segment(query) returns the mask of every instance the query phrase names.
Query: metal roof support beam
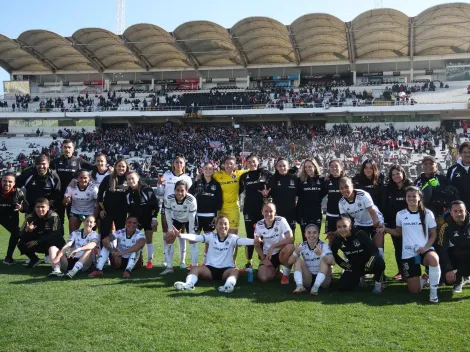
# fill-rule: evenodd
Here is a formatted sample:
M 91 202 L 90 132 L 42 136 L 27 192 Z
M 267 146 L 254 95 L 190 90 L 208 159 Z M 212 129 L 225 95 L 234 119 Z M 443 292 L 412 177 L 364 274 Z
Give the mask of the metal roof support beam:
M 237 39 L 234 37 L 233 36 L 230 30 L 229 31 L 229 35 L 232 42 L 235 47 L 236 48 L 243 65 L 246 68 L 248 64 L 248 60 L 244 51 L 243 51 L 241 46 Z
M 135 45 L 131 43 L 130 42 L 124 35 L 121 35 L 126 47 L 136 56 L 141 66 L 146 68 L 147 72 L 152 66 L 145 57 Z
M 409 18 L 409 55 L 411 59 L 411 61 L 413 61 L 414 51 L 414 45 L 415 47 L 414 40 L 415 33 L 414 26 L 414 16 L 413 18 Z
M 345 23 L 345 27 L 347 43 L 348 47 L 349 59 L 351 63 L 354 63 L 356 59 L 356 55 L 354 46 L 354 41 L 352 31 L 352 22 L 347 22 L 349 23 Z
M 190 54 L 189 49 L 186 44 L 182 40 L 178 40 L 174 33 L 171 33 L 173 37 L 176 47 L 187 57 L 189 61 L 196 71 L 198 71 L 198 69 L 201 65 L 200 64 L 194 55 Z
M 298 66 L 300 63 L 300 54 L 298 50 L 296 42 L 290 26 L 287 26 L 290 42 L 292 46 L 293 51 L 295 56 L 295 60 Z
M 101 72 L 102 74 L 106 67 L 104 65 L 92 52 L 87 49 L 85 45 L 82 45 L 71 37 L 69 38 L 65 38 L 71 41 L 73 47 L 79 51 L 82 55 L 86 57 L 93 67 L 99 71 L 97 72 Z
M 44 57 L 36 50 L 35 49 L 30 47 L 24 43 L 17 40 L 13 40 L 19 44 L 22 49 L 30 54 L 40 61 L 48 68 L 53 72 L 57 71 L 58 69 L 54 64 Z

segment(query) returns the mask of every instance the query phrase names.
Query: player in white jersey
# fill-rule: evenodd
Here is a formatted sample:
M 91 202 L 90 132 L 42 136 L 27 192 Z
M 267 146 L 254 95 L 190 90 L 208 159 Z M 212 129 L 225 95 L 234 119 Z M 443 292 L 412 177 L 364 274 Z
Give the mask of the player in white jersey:
M 419 188 L 413 186 L 406 189 L 406 196 L 407 208 L 397 213 L 396 218 L 396 229 L 386 229 L 387 232 L 394 236 L 402 236 L 403 240 L 402 259 L 402 263 L 403 267 L 402 271 L 404 279 L 406 279 L 409 291 L 413 293 L 419 293 L 428 280 L 425 274 L 420 280 L 421 272 L 421 265 L 429 266 L 430 303 L 438 303 L 437 289 L 440 281 L 441 273 L 439 262 L 439 258 L 433 247 L 433 245 L 437 237 L 437 224 L 432 212 L 424 207 L 422 200 L 422 194 Z
M 109 167 L 107 163 L 106 156 L 105 154 L 99 153 L 95 160 L 95 167 L 91 174 L 92 181 L 98 188 L 104 178 L 112 172 L 112 168 Z
M 144 233 L 138 230 L 138 219 L 130 215 L 126 220 L 124 229 L 121 229 L 109 235 L 102 240 L 103 244 L 103 248 L 101 249 L 96 268 L 96 270 L 89 274 L 89 277 L 97 277 L 103 275 L 103 268 L 109 257 L 111 265 L 114 269 L 119 270 L 125 269 L 123 273 L 123 278 L 130 278 L 133 269 L 137 269 L 143 266 L 142 250 L 146 243 L 146 239 Z M 114 249 L 113 242 L 113 241 L 117 240 L 117 245 Z
M 97 206 L 98 188 L 95 184 L 90 182 L 90 176 L 88 170 L 80 170 L 77 176 L 78 181 L 75 187 L 68 186 L 65 192 L 63 203 L 66 207 L 71 203 L 71 208 L 69 216 L 69 229 L 70 233 L 80 228 L 80 224 L 87 216 L 97 214 L 98 209 Z
M 225 280 L 225 284 L 217 289 L 221 292 L 226 293 L 233 292 L 240 271 L 235 267 L 234 258 L 235 248 L 243 245 L 247 246 L 256 243 L 254 239 L 241 238 L 237 235 L 229 233 L 229 219 L 225 216 L 217 217 L 216 226 L 216 232 L 199 235 L 189 234 L 181 234 L 176 228 L 173 233 L 178 237 L 187 240 L 206 243 L 208 244 L 208 249 L 205 266 L 194 266 L 188 275 L 185 282 L 175 282 L 174 287 L 178 290 L 194 290 L 195 285 L 199 279 L 208 280 Z
M 94 249 L 99 246 L 100 240 L 100 236 L 92 229 L 96 224 L 96 220 L 93 215 L 89 215 L 83 222 L 83 229 L 74 231 L 71 234 L 66 244 L 59 250 L 54 258 L 51 258 L 53 266 L 59 265 L 61 270 L 53 270 L 54 276 L 63 276 L 63 272 L 67 271 L 66 276 L 72 278 L 80 271 L 87 271 L 92 265 Z M 67 256 L 66 254 L 69 249 L 73 251 Z
M 159 178 L 158 183 L 159 183 L 156 189 L 156 196 L 163 197 L 164 201 L 170 195 L 174 194 L 175 189 L 175 185 L 178 181 L 182 180 L 186 182 L 188 186 L 188 190 L 192 186 L 192 181 L 190 177 L 186 174 L 185 161 L 184 157 L 178 156 L 172 161 L 172 170 L 164 173 L 162 177 Z M 163 244 L 164 252 L 166 257 L 170 249 L 165 239 L 168 230 L 172 228 L 168 226 L 164 212 L 164 207 L 162 207 L 161 212 L 161 218 L 163 238 L 164 239 Z M 165 258 L 163 263 L 157 266 L 165 267 L 169 264 L 172 266 L 173 263 L 167 263 Z M 180 257 L 184 254 L 180 245 Z
M 258 269 L 258 277 L 261 282 L 266 282 L 273 279 L 281 264 L 284 266 L 281 284 L 288 284 L 291 265 L 289 265 L 289 258 L 292 254 L 294 250 L 294 237 L 290 226 L 286 219 L 276 215 L 276 207 L 274 203 L 268 202 L 262 207 L 263 220 L 257 222 L 254 234 L 255 238 L 259 237 L 262 244 L 255 245 L 255 249 L 260 257 L 261 262 Z
M 355 190 L 351 179 L 347 177 L 344 177 L 339 180 L 340 191 L 343 197 L 339 200 L 339 210 L 341 215 L 346 214 L 354 220 L 354 227 L 363 230 L 370 235 L 381 256 L 384 257 L 384 222 L 382 214 L 374 203 L 369 193 L 361 190 Z
M 175 193 L 167 197 L 164 202 L 165 216 L 170 229 L 176 228 L 179 231 L 184 231 L 187 233 L 192 233 L 196 232 L 196 219 L 197 205 L 196 198 L 192 195 L 188 193 L 188 186 L 186 182 L 180 179 L 175 185 Z M 167 232 L 165 237 L 165 241 L 168 245 L 168 250 L 165 254 L 165 260 L 167 264 L 167 268 L 160 275 L 165 275 L 173 272 L 173 266 L 174 244 L 175 237 L 172 230 Z M 186 266 L 185 262 L 186 258 L 186 241 L 179 237 L 180 255 L 180 268 L 185 270 Z M 194 254 L 193 250 L 190 254 Z M 194 261 L 195 257 L 191 259 Z
M 306 226 L 304 235 L 306 240 L 297 247 L 289 259 L 289 265 L 294 264 L 295 269 L 294 274 L 294 279 L 296 283 L 296 288 L 292 293 L 299 294 L 311 287 L 310 295 L 314 296 L 318 295 L 318 291 L 320 287 L 324 288 L 328 288 L 331 282 L 332 276 L 332 267 L 335 263 L 332 253 L 328 245 L 319 239 L 319 227 L 315 224 L 310 224 Z

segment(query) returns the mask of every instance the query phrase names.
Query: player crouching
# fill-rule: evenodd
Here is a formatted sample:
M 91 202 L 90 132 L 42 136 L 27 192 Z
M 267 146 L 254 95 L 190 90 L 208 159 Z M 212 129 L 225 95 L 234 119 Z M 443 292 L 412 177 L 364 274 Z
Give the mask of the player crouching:
M 84 226 L 82 230 L 77 230 L 72 232 L 65 246 L 58 250 L 58 248 L 54 247 L 54 252 L 57 251 L 56 257 L 51 257 L 54 270 L 48 275 L 51 277 L 60 277 L 64 275 L 63 272 L 68 271 L 65 277 L 72 278 L 80 271 L 86 271 L 91 267 L 93 260 L 93 252 L 96 247 L 99 246 L 100 236 L 92 229 L 96 224 L 96 220 L 94 216 L 88 215 L 83 222 Z M 72 251 L 68 257 L 65 254 L 70 248 Z
M 87 276 L 92 277 L 103 276 L 103 268 L 109 257 L 111 266 L 111 267 L 117 270 L 125 269 L 123 273 L 123 278 L 130 278 L 133 269 L 137 269 L 143 266 L 142 250 L 146 243 L 145 235 L 138 228 L 138 221 L 136 217 L 131 216 L 127 218 L 124 229 L 121 229 L 108 236 L 103 239 L 103 247 L 100 252 L 97 265 L 95 270 Z M 113 243 L 111 243 L 117 239 L 117 245 L 114 249 Z
M 318 291 L 320 287 L 324 288 L 328 288 L 331 282 L 332 276 L 332 267 L 335 263 L 332 253 L 328 245 L 319 239 L 319 230 L 318 226 L 314 224 L 309 224 L 305 229 L 305 234 L 306 241 L 300 244 L 295 250 L 289 259 L 289 266 L 294 265 L 294 279 L 296 284 L 296 288 L 292 293 L 299 294 L 311 287 L 310 295 L 314 296 L 318 295 Z
M 191 241 L 207 243 L 208 247 L 205 266 L 196 266 L 192 268 L 185 282 L 175 282 L 174 287 L 178 290 L 193 290 L 199 278 L 205 280 L 225 280 L 225 284 L 217 289 L 223 293 L 229 293 L 233 292 L 240 271 L 236 267 L 234 261 L 234 253 L 237 246 L 246 246 L 255 244 L 253 239 L 243 238 L 233 234 L 229 234 L 229 219 L 225 216 L 221 216 L 216 221 L 216 232 L 199 235 L 189 234 L 181 234 L 175 227 L 173 230 L 174 235 L 183 239 Z

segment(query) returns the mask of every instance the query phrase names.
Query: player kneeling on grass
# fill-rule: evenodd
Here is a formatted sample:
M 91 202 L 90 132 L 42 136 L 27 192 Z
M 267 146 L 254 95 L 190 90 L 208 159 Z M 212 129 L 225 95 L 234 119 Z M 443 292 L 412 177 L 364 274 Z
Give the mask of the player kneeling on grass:
M 327 244 L 319 239 L 319 227 L 315 224 L 310 224 L 305 227 L 305 235 L 306 241 L 300 244 L 295 250 L 289 259 L 289 265 L 295 264 L 294 279 L 296 284 L 296 288 L 292 293 L 299 294 L 311 287 L 310 295 L 314 296 L 318 295 L 318 291 L 320 287 L 324 288 L 328 288 L 331 282 L 332 276 L 332 266 L 335 262 L 331 251 Z
M 383 289 L 383 275 L 385 268 L 385 263 L 378 250 L 373 243 L 368 233 L 361 229 L 352 227 L 352 222 L 349 217 L 342 215 L 337 219 L 337 232 L 333 240 L 331 247 L 332 252 L 337 264 L 344 269 L 339 281 L 339 290 L 353 290 L 360 282 L 361 277 L 367 272 L 373 273 L 375 282 L 373 293 L 380 293 Z M 337 254 L 340 249 L 348 260 L 346 261 Z
M 231 293 L 234 289 L 239 274 L 239 270 L 236 267 L 234 261 L 234 253 L 237 246 L 246 246 L 255 244 L 255 240 L 246 238 L 241 238 L 237 235 L 228 233 L 230 225 L 229 220 L 226 216 L 221 216 L 216 221 L 216 232 L 199 235 L 189 234 L 181 234 L 175 227 L 173 230 L 174 235 L 179 238 L 191 241 L 207 243 L 208 247 L 205 266 L 196 266 L 192 268 L 185 282 L 175 282 L 174 287 L 178 290 L 193 290 L 199 278 L 205 280 L 225 280 L 225 284 L 217 289 L 224 293 Z
M 138 228 L 138 221 L 136 217 L 130 216 L 126 220 L 124 229 L 121 229 L 108 236 L 103 239 L 103 248 L 101 249 L 97 265 L 95 270 L 87 276 L 92 277 L 102 276 L 104 264 L 110 259 L 111 265 L 114 269 L 119 270 L 125 269 L 123 273 L 123 278 L 130 278 L 132 269 L 137 269 L 143 266 L 142 250 L 146 243 L 145 235 Z M 117 247 L 114 248 L 113 243 L 117 239 Z
M 88 215 L 83 222 L 83 229 L 73 231 L 64 247 L 59 250 L 55 247 L 53 247 L 53 252 L 57 251 L 55 256 L 51 255 L 52 263 L 54 270 L 48 275 L 59 277 L 63 276 L 63 272 L 67 271 L 66 276 L 72 278 L 80 271 L 86 271 L 91 267 L 93 260 L 93 252 L 100 242 L 100 236 L 92 229 L 96 224 L 96 220 L 94 216 Z M 72 250 L 69 256 L 65 256 L 68 249 Z
M 261 261 L 258 270 L 258 279 L 262 282 L 266 282 L 272 280 L 276 274 L 281 264 L 284 266 L 281 284 L 288 284 L 291 265 L 289 259 L 294 251 L 294 239 L 293 234 L 288 222 L 284 217 L 276 216 L 276 207 L 273 203 L 269 202 L 263 205 L 262 212 L 263 220 L 257 222 L 254 234 L 255 238 L 259 237 L 259 242 L 254 245 Z

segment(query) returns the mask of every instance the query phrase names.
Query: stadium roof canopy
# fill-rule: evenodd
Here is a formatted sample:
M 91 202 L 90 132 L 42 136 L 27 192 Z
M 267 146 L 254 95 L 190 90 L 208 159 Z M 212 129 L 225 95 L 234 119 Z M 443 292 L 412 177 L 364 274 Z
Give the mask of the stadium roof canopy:
M 49 73 L 54 72 L 97 72 L 154 71 L 196 69 L 257 67 L 265 65 L 291 65 L 310 66 L 320 62 L 328 64 L 354 62 L 358 60 L 392 60 L 414 56 L 462 54 L 470 52 L 470 3 L 450 3 L 429 8 L 414 18 L 410 18 L 400 11 L 391 9 L 376 9 L 364 12 L 347 24 L 330 14 L 315 13 L 302 16 L 288 26 L 274 19 L 265 17 L 251 17 L 243 19 L 228 29 L 209 21 L 190 21 L 179 26 L 171 33 L 153 24 L 137 24 L 130 27 L 120 36 L 102 28 L 86 28 L 78 30 L 70 37 L 66 38 L 47 30 L 28 30 L 14 40 L 0 34 L 0 66 L 9 72 Z

